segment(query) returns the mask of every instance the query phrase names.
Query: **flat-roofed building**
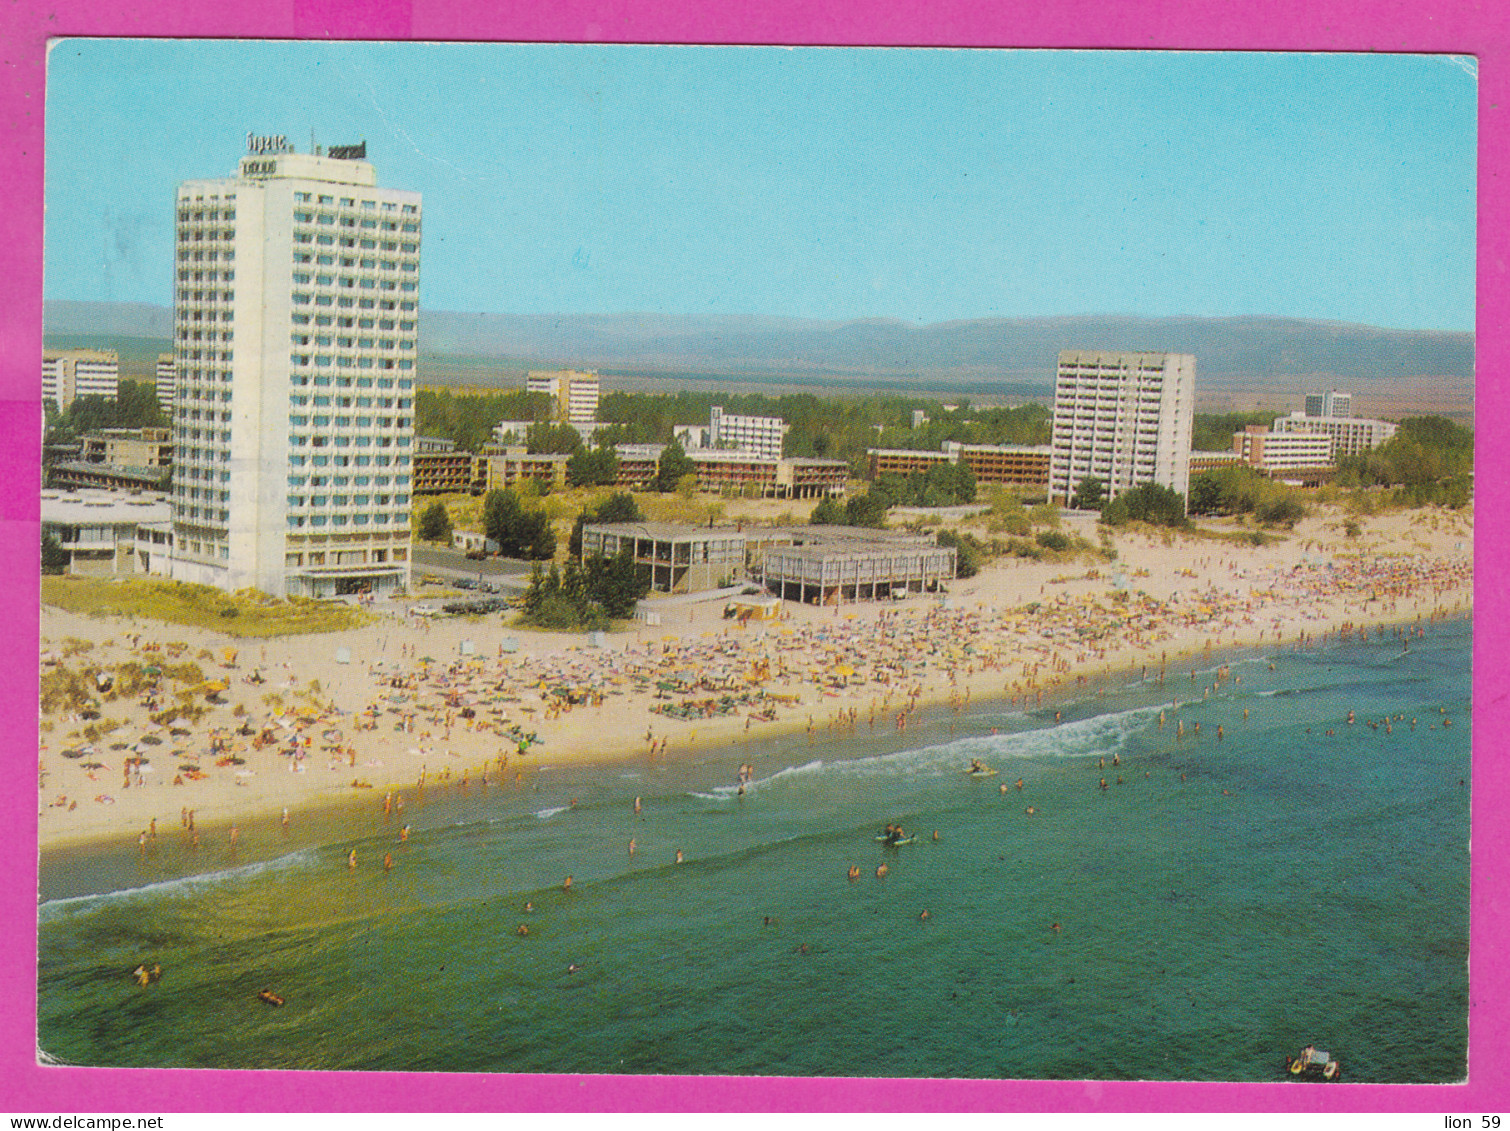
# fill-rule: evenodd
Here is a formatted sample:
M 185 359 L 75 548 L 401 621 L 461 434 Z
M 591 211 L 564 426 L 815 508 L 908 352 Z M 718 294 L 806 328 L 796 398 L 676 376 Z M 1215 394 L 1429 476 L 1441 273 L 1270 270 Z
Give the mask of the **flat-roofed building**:
M 886 475 L 926 474 L 931 468 L 943 463 L 963 464 L 969 468 L 978 483 L 1011 486 L 1029 490 L 1048 490 L 1052 449 L 1047 445 L 984 445 L 945 441 L 940 452 L 900 449 L 868 449 L 869 476 L 872 481 Z
M 1380 445 L 1394 436 L 1398 429 L 1397 424 L 1377 419 L 1354 417 L 1309 416 L 1301 411 L 1275 420 L 1272 432 L 1278 434 L 1309 433 L 1330 436 L 1333 442 L 1333 459 L 1360 454 Z
M 644 489 L 652 484 L 658 474 L 660 458 L 668 445 L 654 444 L 624 444 L 615 445 L 615 453 L 618 463 L 615 486 L 630 489 Z
M 62 413 L 79 397 L 97 395 L 111 401 L 118 399 L 119 365 L 117 352 L 113 350 L 72 349 L 55 351 L 44 351 L 42 370 L 43 401 L 51 403 Z
M 936 466 L 952 462 L 948 453 L 941 451 L 902 449 L 867 449 L 869 478 L 872 482 L 886 475 L 907 476 L 926 472 Z
M 781 498 L 810 498 L 824 496 L 841 496 L 847 492 L 850 470 L 848 461 L 819 457 L 785 457 L 778 461 L 775 485 L 775 496 Z
M 582 561 L 598 554 L 612 558 L 627 547 L 636 564 L 648 569 L 652 591 L 666 593 L 688 593 L 721 587 L 745 576 L 746 540 L 743 531 L 732 527 L 705 527 L 653 522 L 636 523 L 585 524 L 582 533 Z
M 1333 390 L 1321 393 L 1311 393 L 1306 395 L 1304 413 L 1307 417 L 1351 417 L 1351 394 Z
M 66 572 L 92 576 L 117 576 L 149 571 L 138 555 L 139 546 L 151 551 L 154 535 L 171 526 L 171 506 L 164 497 L 153 494 L 100 490 L 61 491 L 48 489 L 41 492 L 41 521 L 43 535 L 51 534 L 69 556 Z M 160 552 L 155 560 L 159 568 L 153 572 L 165 572 L 167 558 Z M 171 532 L 162 544 L 164 550 L 171 546 Z
M 1184 496 L 1188 494 L 1189 458 L 1193 425 L 1196 360 L 1193 356 L 1173 353 L 1066 350 L 1059 354 L 1054 404 L 1049 499 L 1067 504 L 1085 478 L 1099 479 L 1108 498 L 1147 483 L 1158 483 Z
M 155 389 L 158 406 L 164 415 L 171 418 L 176 397 L 176 371 L 174 353 L 163 353 L 158 356 L 155 369 Z
M 778 457 L 766 456 L 752 450 L 719 451 L 713 448 L 686 453 L 694 465 L 699 490 L 714 492 L 731 490 L 758 493 L 762 498 L 776 494 Z
M 452 440 L 434 437 L 416 437 L 412 464 L 413 494 L 469 493 L 473 491 L 476 477 L 476 456 L 463 449 L 457 449 Z
M 174 578 L 233 590 L 252 587 L 276 596 L 320 597 L 404 589 L 410 581 L 412 459 L 422 224 L 420 193 L 379 186 L 364 143 L 303 154 L 294 152 L 285 137 L 247 136 L 247 152 L 230 177 L 184 181 L 176 189 Z
M 1190 474 L 1194 475 L 1224 467 L 1236 466 L 1242 463 L 1242 458 L 1236 451 L 1191 451 L 1189 464 Z
M 160 489 L 169 473 L 168 468 L 140 468 L 85 461 L 60 461 L 50 465 L 48 469 L 47 486 L 64 489 L 91 488 L 132 492 L 154 492 Z
M 849 470 L 847 461 L 815 457 L 770 457 L 746 450 L 691 449 L 686 452 L 698 481 L 699 490 L 711 492 L 735 492 L 773 498 L 808 498 L 823 495 L 842 495 L 847 489 Z M 615 485 L 627 488 L 646 488 L 655 480 L 666 444 L 621 444 L 614 447 L 619 466 Z
M 760 417 L 725 413 L 721 406 L 713 406 L 710 415 L 708 447 L 715 449 L 751 451 L 772 458 L 781 458 L 784 436 L 790 427 L 779 417 Z
M 1267 473 L 1305 469 L 1330 468 L 1334 462 L 1333 455 L 1334 439 L 1323 432 L 1272 432 L 1263 425 L 1249 426 L 1233 435 L 1233 450 L 1246 465 Z
M 526 447 L 518 446 L 503 447 L 489 444 L 479 458 L 480 479 L 483 492 L 514 487 L 526 479 L 536 481 L 547 491 L 562 490 L 567 484 L 567 466 L 571 457 L 562 453 L 529 453 Z
M 530 371 L 526 373 L 526 392 L 549 395 L 554 401 L 554 417 L 557 421 L 579 425 L 586 425 L 595 423 L 601 392 L 600 381 L 596 372 L 568 370 Z
M 83 462 L 107 464 L 116 467 L 143 469 L 157 468 L 166 469 L 173 465 L 173 446 L 171 430 L 166 428 L 151 428 L 123 429 L 103 429 L 98 432 L 85 434 L 81 439 L 80 457 Z
M 1047 445 L 974 445 L 948 441 L 943 446 L 945 453 L 969 467 L 978 483 L 997 484 L 1046 491 L 1049 483 L 1052 448 Z
M 769 592 L 786 600 L 822 605 L 886 599 L 941 590 L 956 578 L 957 552 L 954 547 L 939 546 L 933 536 L 861 528 L 820 526 L 751 531 L 750 577 Z

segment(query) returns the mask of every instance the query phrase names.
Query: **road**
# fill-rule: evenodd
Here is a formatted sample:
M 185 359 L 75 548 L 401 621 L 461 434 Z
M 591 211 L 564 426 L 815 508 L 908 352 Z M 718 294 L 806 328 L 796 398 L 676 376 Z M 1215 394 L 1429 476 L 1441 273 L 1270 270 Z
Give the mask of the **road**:
M 513 588 L 524 588 L 533 568 L 533 563 L 507 558 L 490 558 L 480 561 L 470 560 L 460 551 L 417 546 L 412 549 L 415 591 L 419 590 L 419 578 L 427 573 L 449 580 L 460 578 L 482 579 Z

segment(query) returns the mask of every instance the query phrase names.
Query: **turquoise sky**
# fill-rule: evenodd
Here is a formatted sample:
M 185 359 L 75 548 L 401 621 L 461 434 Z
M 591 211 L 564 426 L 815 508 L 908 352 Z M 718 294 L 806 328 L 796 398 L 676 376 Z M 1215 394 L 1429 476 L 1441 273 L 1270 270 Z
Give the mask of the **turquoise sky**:
M 249 132 L 287 134 L 298 148 L 366 140 L 381 183 L 424 193 L 423 303 L 433 309 L 527 313 L 657 312 L 896 318 L 923 323 L 969 318 L 1112 313 L 1143 315 L 1281 315 L 1420 329 L 1473 329 L 1477 68 L 1471 59 L 1444 56 L 288 43 L 244 41 L 63 40 L 48 60 L 46 297 L 171 303 L 172 196 L 179 180 L 232 173 Z

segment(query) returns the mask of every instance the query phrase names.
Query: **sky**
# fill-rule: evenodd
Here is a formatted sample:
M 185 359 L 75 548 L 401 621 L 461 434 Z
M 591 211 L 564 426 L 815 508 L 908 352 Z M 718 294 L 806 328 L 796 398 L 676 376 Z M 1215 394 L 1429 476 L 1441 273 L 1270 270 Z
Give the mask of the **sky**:
M 1147 317 L 1269 315 L 1426 330 L 1474 329 L 1477 71 L 1472 58 L 1436 55 L 745 48 L 86 39 L 57 41 L 48 57 L 45 298 L 171 304 L 173 197 L 179 181 L 232 174 L 251 134 L 286 134 L 297 149 L 365 140 L 381 185 L 420 191 L 424 198 L 422 305 L 429 309 L 533 314 L 654 313 L 898 319 L 917 324 L 976 318 L 1125 313 Z

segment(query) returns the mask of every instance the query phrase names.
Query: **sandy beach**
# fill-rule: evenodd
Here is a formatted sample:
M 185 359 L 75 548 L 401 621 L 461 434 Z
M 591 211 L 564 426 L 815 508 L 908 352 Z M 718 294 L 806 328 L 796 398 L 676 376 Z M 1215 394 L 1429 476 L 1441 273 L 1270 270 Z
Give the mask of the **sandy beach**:
M 1361 537 L 1347 538 L 1340 512 L 1319 512 L 1270 546 L 1139 532 L 1117 534 L 1114 563 L 1001 561 L 954 585 L 948 597 L 823 608 L 786 604 L 777 622 L 725 620 L 721 602 L 664 604 L 660 626 L 637 623 L 593 648 L 583 636 L 528 631 L 492 618 L 427 619 L 403 614 L 406 602 L 380 608 L 378 622 L 349 632 L 248 641 L 166 624 L 41 611 L 40 660 L 43 674 L 62 668 L 90 675 L 98 706 L 42 711 L 39 750 L 39 834 L 41 849 L 92 839 L 130 846 L 193 821 L 200 836 L 226 838 L 233 830 L 334 804 L 400 807 L 418 788 L 496 782 L 532 765 L 613 760 L 650 754 L 670 759 L 755 736 L 807 731 L 809 742 L 854 728 L 905 727 L 914 707 L 1002 698 L 1048 702 L 1093 677 L 1118 670 L 1166 674 L 1172 700 L 1202 697 L 1193 659 L 1209 648 L 1278 644 L 1469 612 L 1472 601 L 1472 520 L 1470 514 L 1428 509 L 1367 518 Z M 155 698 L 132 680 L 153 669 L 163 672 Z M 190 663 L 199 669 L 193 683 L 166 678 Z M 164 718 L 175 707 L 198 717 Z

